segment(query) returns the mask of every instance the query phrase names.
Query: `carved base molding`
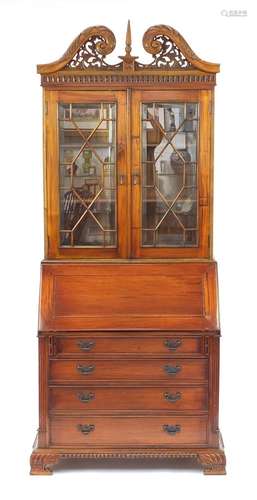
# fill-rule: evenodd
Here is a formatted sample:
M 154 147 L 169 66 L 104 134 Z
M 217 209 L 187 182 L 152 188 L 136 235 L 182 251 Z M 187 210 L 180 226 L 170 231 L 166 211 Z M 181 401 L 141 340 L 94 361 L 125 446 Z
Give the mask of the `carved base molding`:
M 89 450 L 79 449 L 37 448 L 32 453 L 30 461 L 32 475 L 52 475 L 54 466 L 61 460 L 66 459 L 139 459 L 153 458 L 162 459 L 192 458 L 197 460 L 202 467 L 204 474 L 209 475 L 223 475 L 227 473 L 225 468 L 226 460 L 223 449 L 212 448 L 202 449 L 166 449 L 143 448 L 137 449 L 133 448 L 119 449 L 93 449 Z

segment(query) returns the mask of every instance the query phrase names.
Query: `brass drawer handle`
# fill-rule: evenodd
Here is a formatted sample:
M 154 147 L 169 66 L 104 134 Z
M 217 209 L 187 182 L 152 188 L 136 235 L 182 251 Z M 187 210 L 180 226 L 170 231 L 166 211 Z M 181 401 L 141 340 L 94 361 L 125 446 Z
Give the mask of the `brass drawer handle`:
M 85 340 L 87 341 L 80 341 L 76 344 L 80 347 L 80 349 L 84 351 L 88 351 L 92 349 L 95 345 L 95 341 L 89 340 Z
M 180 339 L 168 339 L 164 341 L 165 348 L 166 347 L 170 350 L 175 350 L 182 345 L 182 340 Z
M 181 367 L 177 365 L 176 366 L 170 365 L 165 365 L 164 368 L 165 372 L 170 375 L 175 375 L 181 371 Z
M 177 425 L 172 425 L 167 424 L 163 425 L 163 430 L 169 434 L 170 435 L 174 435 L 179 432 L 181 431 L 181 426 L 176 424 Z
M 92 400 L 95 399 L 95 394 L 91 392 L 87 392 L 85 393 L 78 393 L 78 395 L 77 395 L 79 400 L 83 403 L 87 403 Z
M 86 435 L 93 431 L 94 431 L 95 427 L 93 424 L 79 424 L 77 427 L 77 428 L 82 434 Z
M 95 367 L 95 365 L 77 365 L 77 367 L 76 367 L 79 372 L 83 374 L 88 374 L 94 371 Z
M 168 402 L 173 403 L 181 399 L 182 396 L 180 392 L 177 392 L 174 394 L 166 392 L 165 394 L 164 392 L 164 397 Z

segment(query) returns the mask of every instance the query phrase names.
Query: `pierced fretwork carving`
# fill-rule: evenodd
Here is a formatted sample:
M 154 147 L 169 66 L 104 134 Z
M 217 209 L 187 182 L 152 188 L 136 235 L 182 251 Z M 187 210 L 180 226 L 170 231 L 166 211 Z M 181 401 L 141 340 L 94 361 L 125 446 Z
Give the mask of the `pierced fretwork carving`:
M 123 61 L 115 64 L 109 64 L 106 60 L 106 56 L 114 50 L 116 43 L 115 37 L 112 31 L 108 28 L 104 26 L 95 26 L 87 28 L 77 36 L 60 59 L 49 64 L 37 65 L 38 72 L 42 75 L 50 75 L 51 83 L 55 77 L 60 78 L 65 78 L 65 74 L 69 75 L 74 84 L 85 84 L 82 80 L 78 81 L 76 72 L 80 75 L 84 73 L 92 74 L 96 75 L 99 69 L 104 74 L 137 73 L 143 74 L 144 70 L 148 74 L 152 74 L 157 70 L 174 72 L 174 74 L 186 75 L 185 70 L 191 70 L 191 74 L 196 71 L 196 78 L 200 77 L 199 73 L 203 72 L 203 76 L 209 73 L 214 74 L 219 71 L 219 65 L 207 62 L 202 60 L 195 54 L 186 41 L 176 30 L 169 26 L 165 25 L 158 25 L 150 27 L 145 33 L 143 37 L 143 45 L 145 50 L 152 55 L 153 59 L 149 64 L 144 64 L 136 61 L 137 57 L 131 56 L 131 33 L 130 22 L 128 22 L 126 38 L 125 55 L 119 58 Z M 64 86 L 67 83 L 61 79 L 57 83 Z M 62 72 L 61 77 L 58 71 Z
M 141 63 L 137 63 L 139 68 L 149 68 L 154 67 L 159 68 L 180 69 L 191 69 L 192 65 L 177 46 L 168 36 L 164 35 L 154 36 L 153 43 L 160 44 L 160 51 L 157 53 L 152 55 L 153 61 L 149 64 L 145 65 Z
M 71 61 L 64 68 L 71 69 L 85 69 L 91 67 L 99 68 L 103 68 L 107 69 L 111 67 L 112 69 L 121 67 L 121 63 L 110 66 L 105 60 L 107 54 L 101 51 L 101 45 L 105 43 L 104 38 L 98 35 L 93 35 L 81 46 L 73 57 Z

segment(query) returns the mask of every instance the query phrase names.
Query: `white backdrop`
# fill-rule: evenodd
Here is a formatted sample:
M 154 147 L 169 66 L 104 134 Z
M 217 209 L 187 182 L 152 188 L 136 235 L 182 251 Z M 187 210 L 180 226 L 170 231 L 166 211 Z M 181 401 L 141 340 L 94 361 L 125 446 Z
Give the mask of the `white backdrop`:
M 0 120 L 1 288 L 1 399 L 1 488 L 6 488 L 2 498 L 32 497 L 40 499 L 57 495 L 65 499 L 78 497 L 123 499 L 140 498 L 185 498 L 195 493 L 199 499 L 242 495 L 249 500 L 257 496 L 251 488 L 254 483 L 256 435 L 255 401 L 256 299 L 256 218 L 257 180 L 256 101 L 255 92 L 256 58 L 254 52 L 256 41 L 256 9 L 253 2 L 242 0 L 218 0 L 214 2 L 184 0 L 180 2 L 144 0 L 124 2 L 116 0 L 38 0 L 0 0 L 1 101 L 0 106 Z M 39 77 L 36 73 L 36 64 L 52 61 L 59 57 L 78 33 L 88 26 L 102 23 L 112 29 L 116 36 L 117 44 L 114 58 L 124 53 L 124 40 L 128 16 L 132 22 L 133 55 L 145 56 L 141 47 L 141 38 L 146 29 L 153 24 L 169 24 L 179 31 L 202 59 L 221 63 L 216 96 L 215 153 L 215 238 L 214 253 L 219 265 L 220 303 L 222 332 L 221 355 L 221 391 L 220 424 L 224 439 L 228 463 L 226 477 L 205 477 L 198 470 L 170 468 L 159 464 L 137 469 L 133 462 L 128 466 L 91 464 L 87 471 L 80 467 L 60 471 L 52 477 L 30 477 L 28 462 L 38 423 L 37 402 L 37 344 L 36 340 L 39 275 L 39 264 L 43 254 L 42 136 L 41 93 Z M 247 10 L 247 17 L 225 16 L 223 10 Z

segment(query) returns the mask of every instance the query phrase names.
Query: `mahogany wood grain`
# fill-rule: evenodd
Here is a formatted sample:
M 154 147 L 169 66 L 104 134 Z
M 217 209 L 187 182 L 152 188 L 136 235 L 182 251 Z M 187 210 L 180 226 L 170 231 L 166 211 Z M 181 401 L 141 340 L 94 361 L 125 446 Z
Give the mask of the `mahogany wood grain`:
M 207 445 L 207 417 L 202 416 L 192 417 L 185 417 L 180 415 L 172 416 L 160 416 L 151 417 L 145 416 L 115 417 L 98 416 L 76 417 L 55 417 L 51 418 L 50 429 L 50 444 L 64 446 L 74 445 L 84 447 L 88 447 L 101 444 L 101 446 L 108 445 L 121 445 L 145 446 L 153 444 L 160 446 L 197 445 Z M 180 430 L 173 435 L 164 431 L 163 425 L 180 426 Z M 92 425 L 96 428 L 84 436 L 78 428 L 79 425 L 88 425 Z
M 93 412 L 97 410 L 117 412 L 123 410 L 145 411 L 148 410 L 162 410 L 166 412 L 172 412 L 181 410 L 196 411 L 208 411 L 208 394 L 207 387 L 190 387 L 175 385 L 164 385 L 157 387 L 98 387 L 87 385 L 75 387 L 49 387 L 49 408 L 52 413 L 57 411 L 70 412 L 78 410 L 81 413 Z
M 39 420 L 38 443 L 40 447 L 47 446 L 48 442 L 49 435 L 48 433 L 49 429 L 48 412 L 48 369 L 49 365 L 48 360 L 48 345 L 47 338 L 41 337 L 38 342 L 39 360 Z
M 189 263 L 190 262 L 145 264 L 139 263 L 102 263 L 96 264 L 87 262 L 81 263 L 46 263 L 42 263 L 39 330 L 44 331 L 56 330 L 61 331 L 95 329 L 127 329 L 192 330 L 216 331 L 219 327 L 219 319 L 217 315 L 217 271 L 215 262 Z
M 105 360 L 101 359 L 97 360 L 93 358 L 70 360 L 51 360 L 49 364 L 49 380 L 53 382 L 57 381 L 61 382 L 74 381 L 79 381 L 85 383 L 92 381 L 123 380 L 135 381 L 154 380 L 176 381 L 179 380 L 184 381 L 188 380 L 192 382 L 203 381 L 207 379 L 208 375 L 208 359 L 192 359 L 174 358 L 170 359 L 166 359 L 157 360 L 159 359 L 125 360 L 119 359 Z M 170 367 L 169 371 L 166 367 Z
M 86 358 L 93 354 L 106 354 L 110 355 L 115 354 L 129 354 L 138 355 L 150 354 L 154 355 L 163 354 L 169 355 L 186 354 L 190 355 L 202 353 L 202 340 L 200 336 L 196 337 L 181 338 L 175 335 L 168 335 L 161 337 L 142 337 L 139 333 L 137 337 L 131 337 L 127 336 L 123 337 L 119 335 L 108 337 L 106 333 L 104 337 L 99 337 L 92 332 L 92 335 L 85 335 L 82 337 L 75 337 L 65 336 L 55 337 L 54 344 L 55 342 L 54 356 L 63 357 L 78 355 L 80 357 L 84 356 Z

